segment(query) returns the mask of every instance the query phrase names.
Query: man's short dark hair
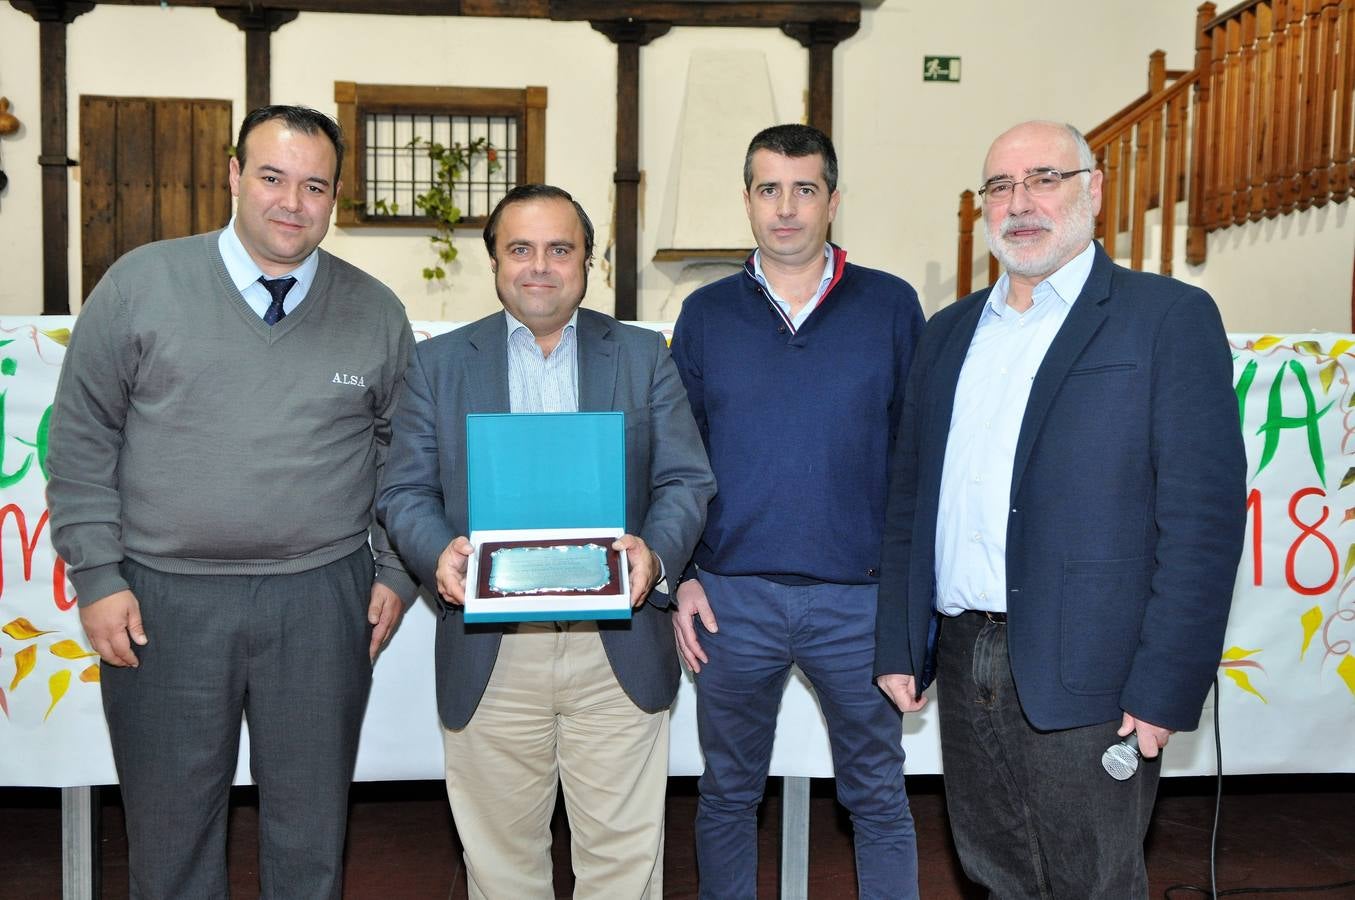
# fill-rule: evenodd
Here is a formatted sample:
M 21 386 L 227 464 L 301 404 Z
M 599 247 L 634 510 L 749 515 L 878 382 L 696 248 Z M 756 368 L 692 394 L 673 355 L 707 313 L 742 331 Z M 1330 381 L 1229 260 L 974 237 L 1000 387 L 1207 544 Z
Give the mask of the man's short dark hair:
M 590 219 L 582 207 L 567 191 L 551 185 L 543 184 L 523 184 L 513 188 L 499 201 L 488 218 L 483 231 L 483 239 L 490 257 L 496 259 L 496 242 L 499 220 L 504 209 L 512 204 L 537 200 L 555 199 L 569 202 L 574 208 L 584 232 L 584 259 L 585 273 L 593 256 L 594 242 L 594 227 Z
M 323 134 L 330 140 L 336 155 L 334 182 L 337 187 L 340 176 L 345 149 L 341 128 L 334 119 L 317 110 L 302 106 L 270 105 L 257 108 L 248 113 L 241 126 L 236 142 L 236 159 L 242 171 L 246 161 L 246 138 L 253 129 L 267 121 L 280 120 L 289 128 L 310 135 Z
M 744 181 L 746 190 L 752 190 L 752 163 L 754 154 L 759 150 L 767 150 L 783 156 L 796 158 L 817 155 L 821 156 L 823 163 L 823 178 L 830 194 L 836 190 L 838 177 L 837 157 L 832 143 L 828 136 L 818 129 L 811 126 L 799 124 L 783 124 L 769 127 L 758 133 L 749 145 L 744 161 Z

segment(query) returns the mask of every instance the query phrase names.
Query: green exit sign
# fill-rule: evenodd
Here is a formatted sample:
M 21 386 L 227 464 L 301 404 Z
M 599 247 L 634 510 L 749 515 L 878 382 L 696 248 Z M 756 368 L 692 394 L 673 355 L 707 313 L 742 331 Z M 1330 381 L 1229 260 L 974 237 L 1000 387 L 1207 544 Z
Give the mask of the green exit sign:
M 960 79 L 960 57 L 940 56 L 924 56 L 923 78 L 924 82 L 949 82 L 958 83 Z

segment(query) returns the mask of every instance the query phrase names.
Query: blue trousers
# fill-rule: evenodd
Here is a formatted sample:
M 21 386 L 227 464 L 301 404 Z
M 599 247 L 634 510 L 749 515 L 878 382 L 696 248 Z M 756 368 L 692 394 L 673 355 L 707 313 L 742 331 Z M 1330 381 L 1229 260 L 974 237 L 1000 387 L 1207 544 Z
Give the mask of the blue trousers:
M 796 663 L 812 683 L 828 727 L 838 799 L 849 810 L 853 828 L 860 900 L 917 897 L 917 862 L 914 826 L 905 791 L 900 714 L 873 684 L 874 641 L 877 589 L 872 585 L 784 585 L 754 576 L 725 577 L 702 571 L 699 576 L 717 621 L 718 633 L 701 630 L 699 637 L 709 659 L 697 676 L 697 715 L 700 743 L 705 759 L 695 826 L 701 897 L 713 900 L 756 898 L 757 847 L 756 812 L 764 793 L 779 706 L 791 665 Z

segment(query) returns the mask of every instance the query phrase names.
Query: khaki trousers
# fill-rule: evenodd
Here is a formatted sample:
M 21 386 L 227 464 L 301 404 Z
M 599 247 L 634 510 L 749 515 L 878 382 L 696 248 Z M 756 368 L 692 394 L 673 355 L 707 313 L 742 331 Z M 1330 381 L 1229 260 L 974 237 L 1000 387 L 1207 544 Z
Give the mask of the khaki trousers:
M 663 826 L 669 747 L 667 710 L 652 715 L 636 707 L 616 681 L 594 623 L 528 623 L 503 636 L 494 671 L 471 721 L 461 730 L 444 729 L 448 796 L 463 849 L 471 900 L 553 900 L 550 823 L 560 785 L 569 819 L 576 899 L 657 900 L 662 896 Z

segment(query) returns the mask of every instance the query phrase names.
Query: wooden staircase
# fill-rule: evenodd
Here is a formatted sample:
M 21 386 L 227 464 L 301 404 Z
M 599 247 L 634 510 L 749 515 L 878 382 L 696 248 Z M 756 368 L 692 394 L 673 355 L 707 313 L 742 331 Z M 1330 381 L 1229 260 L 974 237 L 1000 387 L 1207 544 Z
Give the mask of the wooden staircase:
M 1111 257 L 1126 257 L 1131 268 L 1144 268 L 1149 210 L 1160 211 L 1159 271 L 1171 275 L 1179 202 L 1186 202 L 1186 262 L 1197 266 L 1205 261 L 1207 235 L 1213 231 L 1341 201 L 1351 196 L 1355 162 L 1355 0 L 1248 0 L 1217 16 L 1212 2 L 1197 8 L 1195 66 L 1189 71 L 1167 71 L 1162 50 L 1149 55 L 1148 92 L 1085 134 L 1104 174 L 1102 206 L 1096 232 Z M 974 224 L 982 215 L 971 190 L 960 194 L 957 297 L 973 290 Z M 998 264 L 988 254 L 988 283 L 997 280 Z

